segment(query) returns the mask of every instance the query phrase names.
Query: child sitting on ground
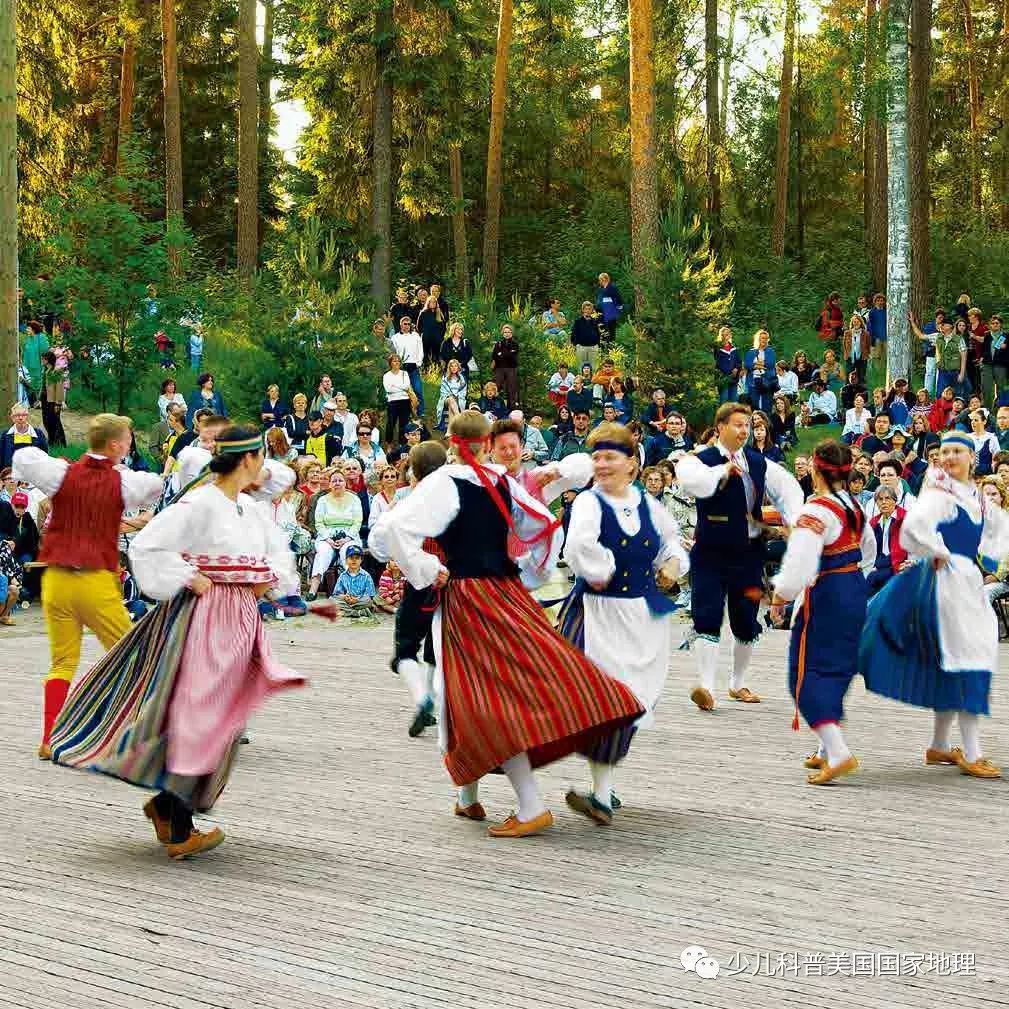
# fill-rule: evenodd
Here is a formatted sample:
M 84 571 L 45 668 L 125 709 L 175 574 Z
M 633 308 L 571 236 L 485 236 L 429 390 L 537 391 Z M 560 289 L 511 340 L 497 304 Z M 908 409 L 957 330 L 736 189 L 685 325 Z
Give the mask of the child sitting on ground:
M 362 570 L 363 552 L 359 546 L 351 545 L 346 550 L 345 558 L 346 568 L 339 576 L 331 598 L 337 601 L 341 614 L 353 618 L 368 616 L 374 614 L 376 590 L 372 577 L 367 571 Z
M 393 560 L 389 560 L 379 580 L 377 606 L 387 613 L 395 613 L 403 598 L 405 587 L 405 579 L 401 571 Z

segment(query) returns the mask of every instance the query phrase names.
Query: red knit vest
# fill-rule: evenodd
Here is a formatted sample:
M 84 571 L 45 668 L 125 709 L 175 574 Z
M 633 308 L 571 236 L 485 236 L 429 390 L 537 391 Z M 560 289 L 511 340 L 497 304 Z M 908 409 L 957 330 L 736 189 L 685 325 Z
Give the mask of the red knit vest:
M 52 499 L 52 513 L 43 537 L 39 559 L 53 566 L 87 570 L 118 570 L 118 540 L 123 508 L 121 478 L 110 459 L 86 455 L 69 466 L 62 484 Z

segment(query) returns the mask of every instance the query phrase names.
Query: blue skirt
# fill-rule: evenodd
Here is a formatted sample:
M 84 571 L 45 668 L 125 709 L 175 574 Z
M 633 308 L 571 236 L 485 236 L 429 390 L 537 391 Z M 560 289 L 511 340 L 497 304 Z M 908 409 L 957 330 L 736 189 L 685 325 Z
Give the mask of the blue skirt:
M 939 711 L 965 711 L 975 714 L 989 714 L 990 670 L 946 672 L 942 667 L 938 631 L 938 613 L 936 597 L 936 573 L 930 564 L 922 563 L 898 574 L 870 601 L 859 649 L 859 667 L 869 691 L 912 705 Z

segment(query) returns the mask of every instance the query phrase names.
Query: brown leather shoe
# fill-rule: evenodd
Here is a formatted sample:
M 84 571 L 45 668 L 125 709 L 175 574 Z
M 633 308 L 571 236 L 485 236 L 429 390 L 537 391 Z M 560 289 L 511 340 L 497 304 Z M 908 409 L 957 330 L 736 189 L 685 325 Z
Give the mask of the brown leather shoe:
M 825 757 L 815 753 L 806 758 L 804 761 L 804 765 L 807 769 L 818 770 L 827 765 L 827 761 Z
M 1001 769 L 992 763 L 984 757 L 980 757 L 973 762 L 968 762 L 961 752 L 961 759 L 957 762 L 962 774 L 968 775 L 980 778 L 992 779 L 1001 777 Z
M 162 817 L 158 812 L 154 798 L 145 803 L 143 807 L 144 814 L 151 822 L 154 828 L 159 842 L 163 844 L 169 844 L 171 840 L 171 827 L 169 819 Z
M 702 686 L 696 686 L 690 694 L 690 698 L 701 711 L 712 711 L 715 707 L 715 702 L 711 692 Z
M 39 746 L 37 753 L 40 760 L 47 761 L 52 760 L 52 748 L 47 744 L 44 743 Z
M 929 747 L 925 753 L 925 761 L 926 765 L 958 765 L 960 761 L 958 760 L 957 755 L 962 753 L 958 747 L 956 747 L 949 751 Z
M 852 773 L 858 769 L 860 765 L 857 759 L 852 755 L 840 764 L 832 767 L 828 764 L 816 773 L 807 777 L 807 782 L 812 785 L 827 785 L 838 777 Z
M 214 849 L 224 841 L 225 837 L 224 833 L 219 827 L 205 833 L 193 828 L 189 837 L 185 841 L 178 843 L 169 843 L 165 845 L 166 852 L 173 860 L 180 860 Z
M 503 823 L 493 825 L 488 828 L 488 834 L 493 837 L 500 838 L 518 838 L 532 835 L 540 832 L 553 825 L 554 821 L 551 811 L 547 810 L 543 813 L 528 821 L 520 821 L 513 812 Z
M 486 813 L 484 808 L 481 803 L 477 802 L 463 808 L 459 803 L 455 803 L 454 812 L 455 816 L 466 818 L 475 821 L 484 821 L 486 818 Z
M 745 703 L 760 703 L 762 698 L 745 686 L 737 690 L 729 689 L 728 693 L 730 698 L 737 701 Z

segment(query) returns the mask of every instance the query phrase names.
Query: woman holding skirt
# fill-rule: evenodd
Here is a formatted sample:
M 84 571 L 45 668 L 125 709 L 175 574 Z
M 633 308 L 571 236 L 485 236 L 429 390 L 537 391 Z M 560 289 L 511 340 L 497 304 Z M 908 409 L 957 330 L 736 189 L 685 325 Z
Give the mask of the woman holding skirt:
M 955 765 L 966 775 L 983 778 L 1000 778 L 1001 770 L 983 756 L 979 735 L 979 715 L 988 715 L 991 678 L 998 658 L 998 630 L 995 614 L 986 597 L 978 555 L 1001 560 L 1009 550 L 1009 517 L 985 499 L 970 479 L 975 447 L 968 433 L 949 431 L 942 436 L 939 468 L 927 470 L 922 492 L 904 520 L 900 536 L 902 548 L 925 561 L 893 577 L 871 602 L 860 648 L 860 667 L 869 690 L 934 712 L 933 737 L 924 757 L 927 765 Z M 958 720 L 963 747 L 951 747 L 950 737 L 953 721 Z
M 632 486 L 638 465 L 632 436 L 624 425 L 603 423 L 589 435 L 588 445 L 592 452 L 594 487 L 574 499 L 564 556 L 578 579 L 570 601 L 562 610 L 561 627 L 602 670 L 628 687 L 646 711 L 642 718 L 614 733 L 602 737 L 580 752 L 588 758 L 593 786 L 588 791 L 570 790 L 565 798 L 570 807 L 604 826 L 613 820 L 613 768 L 626 756 L 636 730 L 650 725 L 667 676 L 671 632 L 668 616 L 676 607 L 670 598 L 659 591 L 658 584 L 669 587 L 690 567 L 677 522 L 658 500 Z M 581 605 L 581 641 L 574 630 L 579 596 Z
M 264 477 L 263 441 L 258 430 L 234 425 L 220 434 L 210 468 L 214 478 L 157 515 L 132 541 L 129 559 L 143 593 L 163 602 L 142 619 L 75 687 L 52 734 L 55 763 L 103 773 L 159 792 L 143 807 L 168 855 L 176 860 L 214 848 L 225 839 L 219 827 L 205 833 L 193 827 L 192 812 L 210 810 L 226 783 L 236 743 L 251 713 L 272 693 L 304 684 L 303 678 L 274 661 L 256 603 L 278 580 L 287 581 L 293 574 L 293 555 L 276 528 L 264 519 L 249 493 Z M 280 466 L 268 476 L 272 487 L 286 474 L 293 483 L 293 471 Z
M 795 601 L 789 655 L 789 688 L 797 707 L 792 729 L 798 730 L 799 713 L 820 739 L 818 752 L 806 759 L 806 767 L 816 772 L 806 778 L 810 785 L 824 785 L 859 768 L 858 760 L 850 753 L 841 729 L 844 696 L 857 669 L 859 642 L 865 617 L 868 590 L 864 571 L 873 568 L 876 552 L 875 537 L 860 508 L 845 489 L 852 464 L 852 452 L 846 444 L 831 440 L 818 443 L 811 458 L 814 493 L 802 508 L 791 533 L 781 568 L 774 581 L 771 620 L 780 624 L 785 604 Z

